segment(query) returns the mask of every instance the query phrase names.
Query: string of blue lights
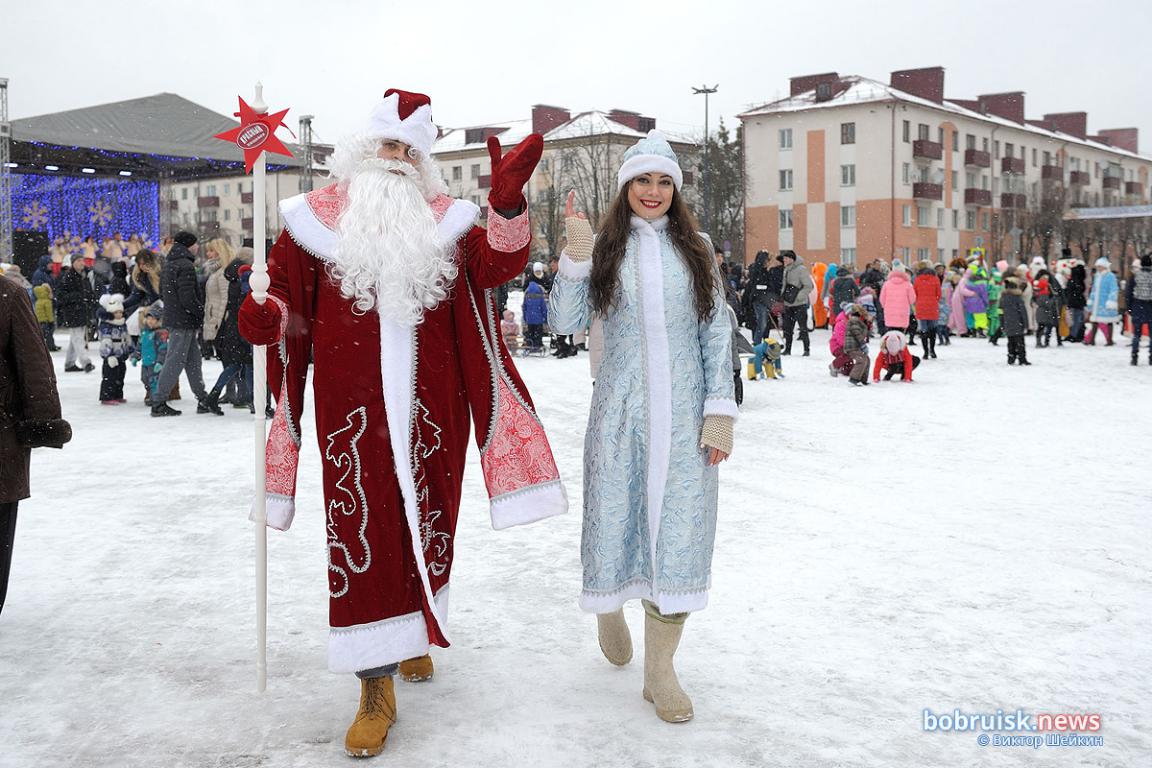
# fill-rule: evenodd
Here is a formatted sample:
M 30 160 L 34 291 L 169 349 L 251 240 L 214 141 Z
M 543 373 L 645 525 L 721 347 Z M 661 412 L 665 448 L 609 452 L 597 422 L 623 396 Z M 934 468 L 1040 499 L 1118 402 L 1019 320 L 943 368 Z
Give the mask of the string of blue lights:
M 121 233 L 126 240 L 131 234 L 141 234 L 157 243 L 160 239 L 159 185 L 156 181 L 100 177 L 80 177 L 25 173 L 13 175 L 12 211 L 16 229 L 43 231 L 53 240 L 67 232 L 74 237 L 94 236 L 97 240 Z

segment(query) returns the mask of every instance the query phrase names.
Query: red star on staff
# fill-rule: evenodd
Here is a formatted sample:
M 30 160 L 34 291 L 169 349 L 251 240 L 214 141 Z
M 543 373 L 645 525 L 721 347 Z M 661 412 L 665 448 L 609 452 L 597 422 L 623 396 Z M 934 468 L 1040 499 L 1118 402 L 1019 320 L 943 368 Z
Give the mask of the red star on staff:
M 267 151 L 292 157 L 292 154 L 275 135 L 276 129 L 283 127 L 283 120 L 290 109 L 285 109 L 275 113 L 257 113 L 239 96 L 239 112 L 235 115 L 240 118 L 241 124 L 237 127 L 216 135 L 216 138 L 234 143 L 244 152 L 245 172 L 250 173 L 261 152 Z

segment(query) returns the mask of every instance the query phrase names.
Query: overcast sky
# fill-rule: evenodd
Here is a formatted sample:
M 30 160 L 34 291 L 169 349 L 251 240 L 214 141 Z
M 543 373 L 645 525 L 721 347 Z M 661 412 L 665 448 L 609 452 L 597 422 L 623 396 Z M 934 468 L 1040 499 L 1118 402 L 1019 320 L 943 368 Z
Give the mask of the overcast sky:
M 946 97 L 970 98 L 982 93 L 1025 90 L 1028 116 L 1081 109 L 1089 113 L 1089 129 L 1139 126 L 1141 154 L 1152 155 L 1152 37 L 1152 1 L 1136 0 L 1091 3 L 1056 0 L 937 2 L 854 2 L 812 0 L 802 3 L 708 1 L 693 4 L 588 0 L 577 2 L 441 2 L 206 0 L 195 2 L 109 2 L 82 9 L 76 0 L 4 0 L 0 77 L 9 77 L 9 116 L 13 119 L 171 91 L 226 115 L 235 112 L 237 94 L 249 95 L 256 79 L 263 80 L 267 102 L 273 109 L 291 107 L 287 122 L 295 129 L 298 115 L 312 113 L 317 138 L 330 143 L 361 126 L 370 108 L 388 86 L 424 92 L 432 96 L 434 119 L 443 126 L 459 127 L 529 117 L 531 104 L 546 103 L 578 110 L 620 108 L 643 112 L 671 131 L 699 132 L 703 124 L 703 97 L 692 95 L 691 85 L 720 85 L 711 102 L 712 126 L 721 115 L 730 125 L 743 108 L 787 95 L 789 76 L 834 71 L 886 80 L 891 70 L 936 65 L 946 67 Z

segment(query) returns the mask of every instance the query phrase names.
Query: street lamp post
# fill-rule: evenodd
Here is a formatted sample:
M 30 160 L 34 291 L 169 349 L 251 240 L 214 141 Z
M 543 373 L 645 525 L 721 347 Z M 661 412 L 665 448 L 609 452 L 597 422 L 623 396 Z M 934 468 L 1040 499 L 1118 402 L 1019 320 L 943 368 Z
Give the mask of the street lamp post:
M 709 232 L 709 188 L 710 180 L 709 176 L 708 157 L 709 103 L 708 98 L 710 94 L 717 92 L 719 84 L 709 87 L 705 85 L 699 88 L 693 87 L 693 94 L 698 95 L 703 94 L 705 98 L 705 112 L 704 155 L 702 173 L 703 171 L 703 208 L 702 227 L 705 232 Z

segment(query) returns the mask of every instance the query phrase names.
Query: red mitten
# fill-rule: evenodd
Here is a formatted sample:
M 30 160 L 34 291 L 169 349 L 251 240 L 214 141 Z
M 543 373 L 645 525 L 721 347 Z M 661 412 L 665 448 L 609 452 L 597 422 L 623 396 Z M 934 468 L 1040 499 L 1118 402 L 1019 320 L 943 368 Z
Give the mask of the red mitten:
M 491 186 L 488 197 L 489 208 L 507 211 L 520 209 L 523 203 L 523 190 L 542 156 L 543 140 L 541 134 L 531 133 L 505 156 L 501 157 L 501 144 L 496 136 L 489 137 L 487 143 L 492 166 L 491 177 Z
M 267 300 L 262 304 L 257 303 L 251 293 L 242 302 L 237 319 L 239 329 L 243 337 L 251 343 L 257 345 L 266 345 L 275 343 L 279 340 L 280 324 L 280 308 L 271 300 Z

